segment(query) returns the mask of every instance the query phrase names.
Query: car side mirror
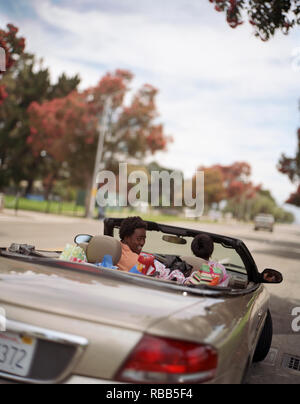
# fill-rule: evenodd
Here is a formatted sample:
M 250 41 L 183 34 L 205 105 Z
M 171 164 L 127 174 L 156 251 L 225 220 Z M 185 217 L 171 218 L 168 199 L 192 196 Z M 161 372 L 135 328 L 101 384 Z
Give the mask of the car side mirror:
M 80 234 L 75 237 L 74 241 L 76 244 L 89 243 L 90 241 L 93 237 L 93 236 L 85 234 Z
M 281 273 L 280 272 L 273 269 L 265 269 L 261 275 L 261 282 L 264 283 L 274 284 L 278 284 L 283 282 L 283 277 Z

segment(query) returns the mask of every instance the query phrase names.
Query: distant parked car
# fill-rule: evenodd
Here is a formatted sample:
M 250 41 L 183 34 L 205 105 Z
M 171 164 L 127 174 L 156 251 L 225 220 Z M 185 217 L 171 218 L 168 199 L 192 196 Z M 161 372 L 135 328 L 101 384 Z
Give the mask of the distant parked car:
M 256 216 L 254 220 L 254 230 L 257 231 L 261 229 L 270 230 L 268 231 L 273 232 L 274 228 L 275 220 L 272 214 L 260 214 Z

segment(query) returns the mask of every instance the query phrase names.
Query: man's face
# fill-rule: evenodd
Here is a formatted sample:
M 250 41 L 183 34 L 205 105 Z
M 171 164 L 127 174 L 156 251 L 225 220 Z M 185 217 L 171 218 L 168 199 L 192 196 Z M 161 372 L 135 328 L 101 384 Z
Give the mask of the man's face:
M 135 229 L 134 233 L 130 236 L 125 237 L 124 241 L 130 248 L 133 252 L 139 255 L 141 252 L 146 240 L 146 230 L 142 228 L 137 228 L 139 229 Z

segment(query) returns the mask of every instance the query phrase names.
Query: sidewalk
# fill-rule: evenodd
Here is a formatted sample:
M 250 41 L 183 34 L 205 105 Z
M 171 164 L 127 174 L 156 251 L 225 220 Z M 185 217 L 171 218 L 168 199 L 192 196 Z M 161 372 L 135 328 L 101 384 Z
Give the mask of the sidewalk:
M 12 209 L 4 209 L 0 214 L 0 222 L 4 222 L 7 221 L 11 222 L 13 221 L 18 222 L 22 222 L 26 223 L 31 222 L 56 223 L 81 223 L 85 220 L 85 223 L 94 223 L 96 219 L 89 219 L 81 217 L 50 214 L 32 211 L 18 210 L 17 212 Z

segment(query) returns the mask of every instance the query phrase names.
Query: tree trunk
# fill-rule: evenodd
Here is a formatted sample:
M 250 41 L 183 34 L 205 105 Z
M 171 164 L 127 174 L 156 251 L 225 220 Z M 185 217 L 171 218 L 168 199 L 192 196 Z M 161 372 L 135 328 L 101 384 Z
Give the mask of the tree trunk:
M 46 201 L 48 201 L 54 185 L 58 177 L 58 174 L 56 173 L 52 173 L 54 174 L 49 174 L 48 177 L 45 178 L 43 182 L 44 192 L 44 197 Z
M 31 178 L 27 180 L 27 184 L 25 192 L 25 195 L 31 194 L 33 190 L 34 179 L 32 178 Z

